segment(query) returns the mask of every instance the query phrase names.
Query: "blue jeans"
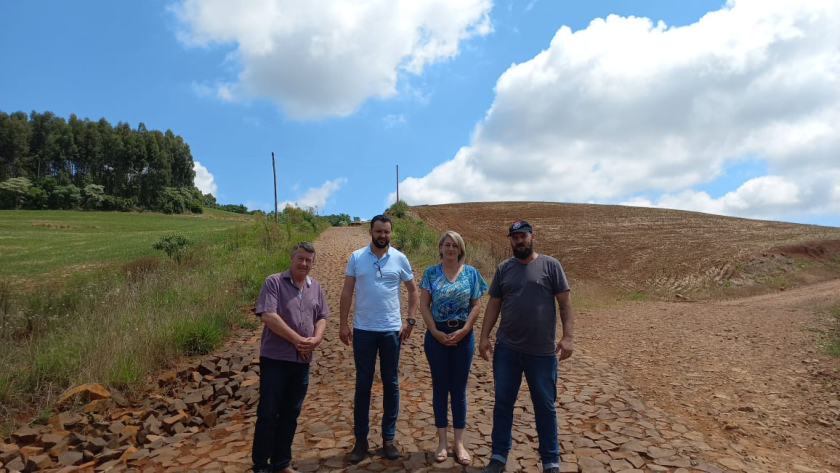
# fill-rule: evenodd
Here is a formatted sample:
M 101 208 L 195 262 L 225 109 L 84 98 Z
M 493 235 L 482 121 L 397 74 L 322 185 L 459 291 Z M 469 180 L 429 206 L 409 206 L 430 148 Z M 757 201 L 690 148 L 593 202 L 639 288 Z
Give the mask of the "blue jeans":
M 448 424 L 448 401 L 451 395 L 453 425 L 454 429 L 464 429 L 466 425 L 466 413 L 467 407 L 466 390 L 468 378 L 474 353 L 475 340 L 473 331 L 460 340 L 456 346 L 444 346 L 427 330 L 424 341 L 424 348 L 430 369 L 433 387 L 433 408 L 436 428 L 446 428 Z M 437 329 L 446 333 L 450 333 L 462 327 L 450 327 L 443 323 L 436 323 Z
M 398 369 L 400 349 L 400 343 L 397 331 L 385 332 L 378 332 L 353 329 L 353 348 L 356 371 L 356 379 L 354 403 L 354 433 L 357 439 L 366 439 L 369 432 L 369 416 L 371 392 L 374 376 L 377 353 L 380 359 L 380 372 L 383 385 L 383 403 L 382 436 L 383 440 L 391 440 L 395 438 L 396 423 L 399 407 L 399 392 Z
M 308 386 L 310 364 L 284 361 L 260 357 L 260 394 L 252 450 L 252 459 L 254 472 L 261 469 L 281 470 L 291 466 L 292 454 L 291 448 L 297 425 L 297 421 Z
M 496 342 L 493 357 L 493 364 L 495 395 L 495 404 L 493 413 L 492 444 L 491 457 L 506 463 L 512 441 L 511 434 L 512 430 L 514 406 L 524 372 L 533 404 L 539 443 L 538 449 L 541 459 L 543 469 L 559 466 L 560 459 L 557 432 L 557 421 L 555 408 L 557 373 L 557 356 L 540 356 L 526 355 Z

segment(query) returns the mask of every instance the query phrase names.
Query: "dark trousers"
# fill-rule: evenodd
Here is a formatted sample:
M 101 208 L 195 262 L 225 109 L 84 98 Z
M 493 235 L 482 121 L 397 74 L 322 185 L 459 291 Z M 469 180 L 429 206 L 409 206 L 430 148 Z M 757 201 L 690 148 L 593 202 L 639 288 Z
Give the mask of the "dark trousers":
M 512 443 L 512 428 L 515 402 L 520 388 L 523 372 L 526 379 L 534 409 L 535 423 L 539 441 L 539 452 L 543 468 L 559 466 L 559 451 L 555 405 L 556 395 L 557 369 L 558 364 L 556 356 L 536 356 L 523 354 L 496 342 L 493 357 L 493 364 L 495 395 L 495 403 L 493 413 L 493 424 L 491 436 L 492 446 L 491 458 L 506 462 Z
M 433 389 L 433 409 L 436 428 L 446 428 L 448 424 L 448 402 L 451 396 L 453 424 L 454 429 L 464 429 L 466 425 L 466 412 L 467 408 L 466 389 L 474 353 L 475 341 L 473 331 L 460 340 L 456 346 L 446 346 L 442 344 L 427 329 L 424 342 L 424 349 L 430 367 Z M 463 327 L 463 323 L 451 328 L 444 323 L 436 323 L 437 329 L 445 333 L 450 333 Z
M 291 466 L 292 454 L 291 448 L 297 425 L 297 421 L 309 383 L 309 364 L 277 360 L 260 357 L 260 395 L 252 451 L 252 459 L 254 472 L 260 469 L 281 470 Z
M 383 386 L 383 402 L 382 435 L 383 440 L 391 440 L 395 438 L 396 424 L 399 407 L 399 395 L 398 366 L 400 350 L 399 333 L 395 331 L 385 332 L 379 332 L 354 329 L 353 334 L 353 349 L 356 368 L 356 379 L 354 403 L 354 433 L 357 438 L 366 439 L 369 432 L 369 416 L 371 392 L 374 376 L 377 353 L 380 359 L 380 370 Z

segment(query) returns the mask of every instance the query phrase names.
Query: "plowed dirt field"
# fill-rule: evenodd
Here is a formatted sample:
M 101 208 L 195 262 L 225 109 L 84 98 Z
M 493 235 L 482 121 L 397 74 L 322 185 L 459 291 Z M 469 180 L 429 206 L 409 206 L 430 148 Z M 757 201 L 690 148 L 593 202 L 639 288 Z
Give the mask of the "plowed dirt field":
M 643 291 L 660 296 L 658 301 L 619 302 L 612 306 L 577 310 L 576 340 L 582 354 L 608 362 L 651 402 L 682 418 L 690 419 L 688 427 L 729 444 L 744 460 L 759 459 L 769 471 L 840 471 L 840 362 L 822 353 L 818 328 L 838 325 L 822 310 L 840 305 L 840 280 L 836 275 L 840 246 L 840 228 L 730 218 L 697 213 L 612 206 L 538 203 L 478 203 L 412 207 L 413 211 L 435 229 L 461 232 L 469 246 L 491 248 L 497 259 L 510 254 L 506 227 L 516 219 L 525 219 L 535 227 L 536 251 L 557 256 L 572 279 L 624 291 Z M 761 285 L 764 294 L 735 298 L 736 292 L 709 292 L 710 287 Z M 765 282 L 772 279 L 782 282 L 773 292 Z M 733 462 L 732 471 L 751 470 Z M 677 294 L 697 294 L 702 291 L 702 298 Z M 725 295 L 727 300 L 715 300 L 715 295 Z

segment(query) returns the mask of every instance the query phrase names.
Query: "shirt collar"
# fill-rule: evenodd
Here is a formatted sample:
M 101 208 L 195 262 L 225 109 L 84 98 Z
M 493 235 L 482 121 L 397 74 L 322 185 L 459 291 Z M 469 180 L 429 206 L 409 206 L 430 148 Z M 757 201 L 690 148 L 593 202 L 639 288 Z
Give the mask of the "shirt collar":
M 287 270 L 281 273 L 281 277 L 287 279 L 291 282 L 294 283 L 292 280 L 291 273 L 290 269 L 287 269 Z M 305 283 L 307 287 L 311 286 L 312 282 L 312 278 L 308 275 L 306 277 Z
M 375 258 L 378 258 L 374 252 L 373 254 L 372 247 L 373 243 L 369 243 L 367 246 L 367 252 Z M 389 244 L 389 245 L 386 252 L 382 257 L 383 258 L 390 255 L 391 252 L 393 247 Z

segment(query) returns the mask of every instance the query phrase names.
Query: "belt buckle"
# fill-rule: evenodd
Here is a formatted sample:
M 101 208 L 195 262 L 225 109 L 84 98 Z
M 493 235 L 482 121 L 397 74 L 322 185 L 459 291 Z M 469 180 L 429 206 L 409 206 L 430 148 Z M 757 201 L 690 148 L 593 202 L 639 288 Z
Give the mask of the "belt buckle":
M 448 327 L 458 327 L 460 323 L 460 320 L 456 319 L 450 319 L 446 321 Z

